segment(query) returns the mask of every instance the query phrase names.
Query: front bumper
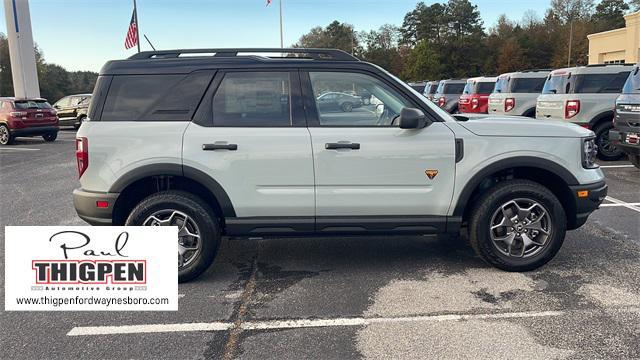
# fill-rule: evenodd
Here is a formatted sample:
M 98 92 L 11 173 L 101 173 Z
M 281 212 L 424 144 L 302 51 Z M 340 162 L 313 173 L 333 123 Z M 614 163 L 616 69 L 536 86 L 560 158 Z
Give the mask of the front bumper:
M 91 225 L 111 225 L 112 223 L 113 208 L 119 195 L 118 193 L 112 193 L 92 192 L 81 189 L 75 189 L 73 192 L 73 202 L 78 216 Z M 107 207 L 98 207 L 98 202 L 107 203 Z
M 56 133 L 60 130 L 58 126 L 40 126 L 36 127 L 29 127 L 14 129 L 10 129 L 11 136 L 20 137 L 40 136 L 52 133 Z
M 569 219 L 568 230 L 572 230 L 581 227 L 587 220 L 590 214 L 597 209 L 607 196 L 608 188 L 604 180 L 593 184 L 570 186 L 576 206 L 576 215 L 574 219 Z M 586 196 L 580 196 L 584 191 L 588 192 Z

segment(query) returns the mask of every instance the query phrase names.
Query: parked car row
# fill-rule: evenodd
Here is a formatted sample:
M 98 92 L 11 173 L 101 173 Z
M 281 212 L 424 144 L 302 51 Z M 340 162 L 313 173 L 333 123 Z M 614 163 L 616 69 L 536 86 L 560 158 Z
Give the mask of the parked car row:
M 89 105 L 91 98 L 91 94 L 80 94 L 67 96 L 59 100 L 52 106 L 44 98 L 21 99 L 10 97 L 0 97 L 0 145 L 11 145 L 16 137 L 27 137 L 42 136 L 44 140 L 50 142 L 56 140 L 60 126 L 72 126 L 77 130 L 86 118 Z
M 637 87 L 638 65 L 626 64 L 608 64 L 606 65 L 590 65 L 553 70 L 545 69 L 536 69 L 502 74 L 497 77 L 477 77 L 466 79 L 451 79 L 425 82 L 423 95 L 450 113 L 485 113 L 533 117 L 538 119 L 567 121 L 595 131 L 598 150 L 598 157 L 603 160 L 617 160 L 624 156 L 623 145 L 628 146 L 627 138 L 618 138 L 619 132 L 614 133 L 612 138 L 608 133 L 613 130 L 616 111 L 623 114 L 625 124 L 640 124 L 640 113 L 636 91 Z M 630 140 L 635 147 L 635 134 L 640 132 L 631 131 Z M 632 160 L 637 162 L 637 150 L 635 155 L 631 154 Z M 619 96 L 623 100 L 616 105 L 616 100 Z M 438 83 L 437 89 L 433 90 L 434 83 Z M 630 130 L 626 129 L 622 133 L 626 135 Z M 634 119 L 630 121 L 626 117 Z

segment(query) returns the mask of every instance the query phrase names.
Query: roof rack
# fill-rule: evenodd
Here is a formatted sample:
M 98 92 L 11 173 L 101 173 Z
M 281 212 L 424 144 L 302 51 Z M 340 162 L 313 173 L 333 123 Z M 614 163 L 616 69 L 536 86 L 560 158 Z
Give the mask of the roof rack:
M 611 63 L 609 64 L 590 64 L 585 66 L 588 67 L 598 67 L 615 66 L 632 66 L 636 65 L 633 63 Z
M 535 69 L 529 69 L 521 71 L 521 72 L 525 73 L 530 72 L 534 72 L 549 71 L 553 71 L 554 69 L 537 68 Z
M 188 57 L 200 56 L 207 57 L 231 57 L 244 56 L 239 53 L 246 53 L 249 55 L 254 55 L 262 53 L 282 54 L 282 56 L 275 58 L 299 58 L 317 60 L 342 61 L 360 61 L 356 57 L 344 51 L 336 49 L 298 48 L 213 48 L 209 49 L 185 49 L 171 50 L 149 51 L 140 52 L 128 58 L 133 60 L 150 59 L 156 59 Z

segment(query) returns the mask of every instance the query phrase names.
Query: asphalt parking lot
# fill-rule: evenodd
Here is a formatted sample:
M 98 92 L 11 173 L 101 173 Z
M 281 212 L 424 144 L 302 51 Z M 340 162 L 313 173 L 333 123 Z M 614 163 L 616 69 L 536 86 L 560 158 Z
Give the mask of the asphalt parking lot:
M 243 359 L 362 358 L 549 359 L 640 358 L 640 171 L 622 161 L 602 164 L 611 190 L 605 203 L 582 228 L 568 233 L 563 247 L 557 257 L 541 269 L 527 273 L 507 273 L 492 268 L 482 262 L 464 242 L 428 237 L 237 240 L 225 241 L 212 268 L 196 281 L 180 285 L 180 310 L 176 312 L 0 312 L 0 358 L 239 358 Z M 78 186 L 74 152 L 74 131 L 62 131 L 55 144 L 36 139 L 19 139 L 16 146 L 0 147 L 0 224 L 5 225 L 83 225 L 72 207 L 71 190 Z M 4 260 L 4 232 L 1 233 L 2 255 Z M 4 275 L 0 282 L 4 303 Z

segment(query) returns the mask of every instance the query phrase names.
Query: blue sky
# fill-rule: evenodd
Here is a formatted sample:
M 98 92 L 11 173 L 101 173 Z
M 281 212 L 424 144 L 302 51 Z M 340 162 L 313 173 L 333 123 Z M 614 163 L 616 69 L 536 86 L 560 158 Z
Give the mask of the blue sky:
M 141 35 L 146 34 L 158 49 L 220 47 L 279 47 L 278 0 L 273 0 L 272 6 L 266 7 L 266 0 L 137 0 Z M 34 39 L 44 53 L 46 61 L 61 65 L 69 70 L 87 70 L 98 71 L 107 60 L 128 57 L 136 49 L 124 50 L 124 40 L 132 12 L 132 0 L 29 0 Z M 353 24 L 357 31 L 375 29 L 386 23 L 400 25 L 405 14 L 416 6 L 417 0 L 283 0 L 285 46 L 294 43 L 313 26 L 324 26 L 334 20 Z M 494 25 L 499 15 L 505 13 L 510 19 L 519 20 L 527 10 L 535 10 L 541 18 L 551 0 L 470 0 L 479 7 L 486 28 Z M 0 32 L 6 33 L 6 24 L 4 20 L 4 7 L 0 6 Z M 143 38 L 142 43 L 143 50 L 150 48 Z M 424 1 L 428 4 L 436 1 Z

